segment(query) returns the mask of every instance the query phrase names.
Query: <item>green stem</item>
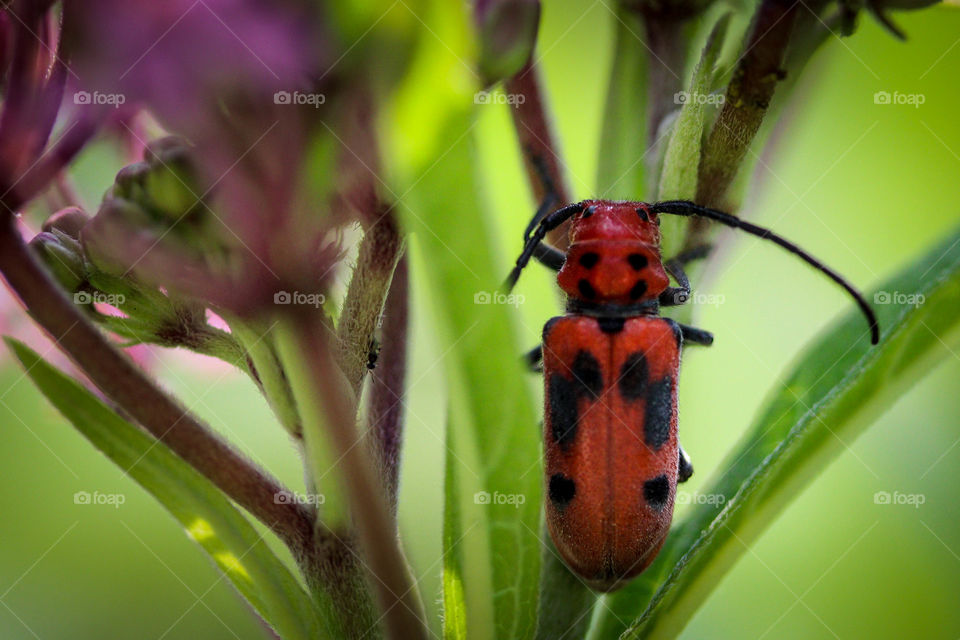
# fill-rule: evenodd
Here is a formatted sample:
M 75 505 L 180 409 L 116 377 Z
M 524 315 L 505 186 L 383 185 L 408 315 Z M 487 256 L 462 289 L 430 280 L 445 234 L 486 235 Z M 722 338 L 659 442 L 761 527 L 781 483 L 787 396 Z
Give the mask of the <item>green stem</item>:
M 597 595 L 567 568 L 544 527 L 542 534 L 543 545 L 540 581 L 540 595 L 535 640 L 553 640 L 557 638 L 565 638 L 576 639 L 585 637 L 592 621 L 592 611 L 597 601 Z
M 0 229 L 0 271 L 34 319 L 48 332 L 60 349 L 70 356 L 100 390 L 155 437 L 163 442 L 239 504 L 269 527 L 297 554 L 310 545 L 312 514 L 305 506 L 276 500 L 277 495 L 288 490 L 237 451 L 161 390 L 130 360 L 112 346 L 100 332 L 60 290 L 24 243 L 11 217 L 6 217 Z
M 400 465 L 400 452 L 403 436 L 403 417 L 408 345 L 409 279 L 407 258 L 403 255 L 397 265 L 384 309 L 382 333 L 383 338 L 376 367 L 372 373 L 372 382 L 369 395 L 368 430 L 375 443 L 378 459 L 380 475 L 383 481 L 393 515 L 396 516 Z
M 354 523 L 373 587 L 377 593 L 384 627 L 389 637 L 399 640 L 426 638 L 428 631 L 422 605 L 395 535 L 389 508 L 382 486 L 377 478 L 369 444 L 355 426 L 355 403 L 348 383 L 335 363 L 326 328 L 318 325 L 310 312 L 292 312 L 284 332 L 286 339 L 282 357 L 294 367 L 288 369 L 295 381 L 294 389 L 304 421 L 304 436 L 312 475 L 316 480 L 331 473 L 341 485 L 344 495 L 337 498 L 340 503 L 332 514 L 328 510 L 329 499 L 324 503 L 323 524 L 332 530 L 330 515 L 338 519 L 333 522 L 347 523 L 347 516 Z
M 245 351 L 250 363 L 245 365 L 266 398 L 269 405 L 286 431 L 296 438 L 302 437 L 302 426 L 290 384 L 276 351 L 272 329 L 234 317 L 228 317 L 227 321 L 233 335 Z
M 403 242 L 391 207 L 381 207 L 381 213 L 373 224 L 368 228 L 360 245 L 357 261 L 340 316 L 338 327 L 338 362 L 353 392 L 354 398 L 359 398 L 378 321 L 381 317 L 393 274 L 402 251 Z
M 724 105 L 705 143 L 700 165 L 697 202 L 705 206 L 723 209 L 728 189 L 736 176 L 772 100 L 778 81 L 784 78 L 783 64 L 797 14 L 797 3 L 785 3 L 778 0 L 763 0 L 755 15 L 751 33 L 745 45 L 745 51 L 727 88 Z

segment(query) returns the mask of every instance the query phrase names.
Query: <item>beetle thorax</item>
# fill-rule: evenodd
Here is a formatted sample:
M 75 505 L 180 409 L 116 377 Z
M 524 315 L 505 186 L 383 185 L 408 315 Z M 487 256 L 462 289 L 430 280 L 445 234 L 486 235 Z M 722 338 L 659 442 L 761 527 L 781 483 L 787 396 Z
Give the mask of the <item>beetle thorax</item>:
M 558 284 L 569 296 L 591 303 L 634 304 L 656 299 L 668 286 L 669 280 L 661 262 L 659 228 L 655 215 L 651 215 L 643 203 L 631 202 L 588 201 L 583 212 L 572 219 L 570 243 L 565 263 L 558 276 Z

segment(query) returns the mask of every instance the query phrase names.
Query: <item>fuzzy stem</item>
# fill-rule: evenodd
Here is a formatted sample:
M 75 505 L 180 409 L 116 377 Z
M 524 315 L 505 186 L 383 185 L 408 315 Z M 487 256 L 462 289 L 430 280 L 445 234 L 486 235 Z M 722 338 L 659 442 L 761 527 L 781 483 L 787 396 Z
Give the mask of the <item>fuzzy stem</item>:
M 304 412 L 304 437 L 309 441 L 311 437 L 327 443 L 332 449 L 331 453 L 337 461 L 335 465 L 348 499 L 350 511 L 378 599 L 388 637 L 400 640 L 426 638 L 428 632 L 422 606 L 394 532 L 390 512 L 369 452 L 355 426 L 355 408 L 342 373 L 336 366 L 325 328 L 318 325 L 310 314 L 293 312 L 290 318 L 291 342 L 298 348 L 291 354 L 297 361 L 297 368 L 308 376 L 303 382 L 312 388 L 313 403 L 320 406 L 325 416 L 322 424 L 316 424 L 309 412 Z M 326 474 L 330 469 L 314 469 L 314 473 Z M 311 431 L 323 429 L 327 433 L 315 434 Z
M 552 640 L 556 638 L 585 638 L 590 625 L 592 608 L 596 605 L 598 597 L 588 586 L 565 565 L 544 526 L 542 534 L 542 560 L 540 578 L 540 593 L 535 640 Z
M 651 55 L 648 64 L 648 101 L 649 109 L 648 118 L 647 147 L 654 147 L 659 137 L 661 125 L 668 115 L 679 108 L 675 98 L 676 94 L 683 89 L 683 82 L 689 38 L 686 37 L 686 20 L 679 18 L 650 14 L 644 17 L 644 26 Z M 657 193 L 656 189 L 652 189 L 651 193 Z M 660 154 L 653 154 L 654 158 Z
M 317 604 L 334 627 L 330 631 L 329 637 L 346 640 L 375 640 L 381 637 L 376 607 L 371 597 L 364 565 L 352 535 L 342 530 L 335 531 L 322 527 L 316 531 L 314 546 L 298 561 L 306 582 Z
M 392 514 L 396 518 L 400 459 L 400 451 L 403 435 L 403 398 L 407 366 L 408 310 L 409 285 L 408 280 L 408 260 L 402 256 L 396 267 L 384 310 L 382 332 L 383 338 L 377 364 L 372 374 L 372 383 L 370 394 L 368 423 L 378 459 L 382 479 Z
M 552 182 L 557 200 L 554 204 L 558 208 L 571 202 L 571 195 L 562 165 L 562 157 L 542 90 L 538 69 L 532 60 L 519 73 L 504 82 L 505 91 L 510 94 L 523 95 L 525 99 L 510 110 L 529 181 L 537 204 L 541 203 L 547 195 L 541 173 L 544 169 Z M 567 245 L 566 233 L 567 225 L 562 225 L 548 235 L 549 242 L 563 249 Z
M 367 365 L 377 323 L 381 315 L 396 265 L 401 253 L 403 242 L 391 207 L 386 207 L 373 224 L 368 228 L 360 245 L 358 258 L 343 306 L 338 327 L 338 346 L 340 366 L 352 389 L 354 397 L 359 398 L 363 380 L 367 372 Z
M 727 88 L 725 103 L 704 146 L 699 171 L 697 202 L 706 207 L 723 208 L 724 199 L 763 120 L 779 80 L 784 79 L 783 64 L 797 12 L 798 3 L 791 0 L 764 0 L 758 8 L 744 54 L 739 63 Z
M 99 128 L 100 120 L 95 114 L 81 117 L 68 126 L 64 134 L 37 162 L 18 178 L 12 180 L 8 175 L 0 180 L 0 215 L 6 216 L 15 212 L 47 186 L 74 158 L 90 140 Z

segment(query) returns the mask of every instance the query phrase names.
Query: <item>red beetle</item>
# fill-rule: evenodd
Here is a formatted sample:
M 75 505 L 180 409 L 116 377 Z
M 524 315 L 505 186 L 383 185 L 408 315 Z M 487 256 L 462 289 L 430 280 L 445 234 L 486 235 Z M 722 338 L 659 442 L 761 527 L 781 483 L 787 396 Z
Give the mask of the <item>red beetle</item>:
M 830 277 L 852 295 L 867 318 L 873 345 L 880 338 L 876 317 L 864 298 L 845 280 L 797 246 L 770 231 L 724 213 L 685 201 L 647 203 L 588 200 L 550 212 L 547 201 L 527 228 L 524 249 L 506 283 L 511 289 L 531 257 L 558 271 L 558 284 L 568 296 L 567 314 L 546 322 L 542 344 L 528 356 L 532 365 L 542 360 L 545 383 L 545 451 L 546 519 L 552 539 L 568 567 L 597 591 L 613 591 L 644 570 L 654 560 L 670 528 L 678 482 L 687 480 L 694 471 L 677 438 L 677 384 L 683 343 L 711 345 L 712 334 L 658 315 L 660 307 L 684 303 L 691 293 L 683 265 L 706 254 L 704 246 L 662 263 L 658 214 L 704 217 L 775 242 Z M 571 219 L 569 248 L 565 254 L 544 243 L 546 233 Z M 673 277 L 677 286 L 670 287 L 669 276 Z

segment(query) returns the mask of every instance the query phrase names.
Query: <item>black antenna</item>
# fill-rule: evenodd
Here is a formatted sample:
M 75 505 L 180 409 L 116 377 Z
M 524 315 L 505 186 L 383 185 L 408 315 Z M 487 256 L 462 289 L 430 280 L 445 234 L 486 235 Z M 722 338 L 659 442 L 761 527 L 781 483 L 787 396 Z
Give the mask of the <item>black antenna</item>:
M 508 276 L 504 285 L 507 291 L 511 290 L 516 283 L 522 270 L 526 266 L 547 233 L 560 225 L 574 215 L 583 211 L 584 203 L 574 203 L 545 215 L 539 211 L 533 222 L 540 218 L 539 222 L 533 230 L 534 222 L 529 226 L 526 232 L 524 248 L 514 267 Z
M 690 201 L 666 201 L 650 205 L 650 212 L 686 216 L 698 216 L 712 220 L 771 241 L 799 257 L 812 266 L 826 275 L 850 294 L 866 317 L 871 331 L 871 344 L 877 344 L 879 340 L 879 329 L 876 316 L 872 308 L 857 290 L 841 276 L 795 244 L 767 229 L 750 223 L 720 211 L 700 206 Z

